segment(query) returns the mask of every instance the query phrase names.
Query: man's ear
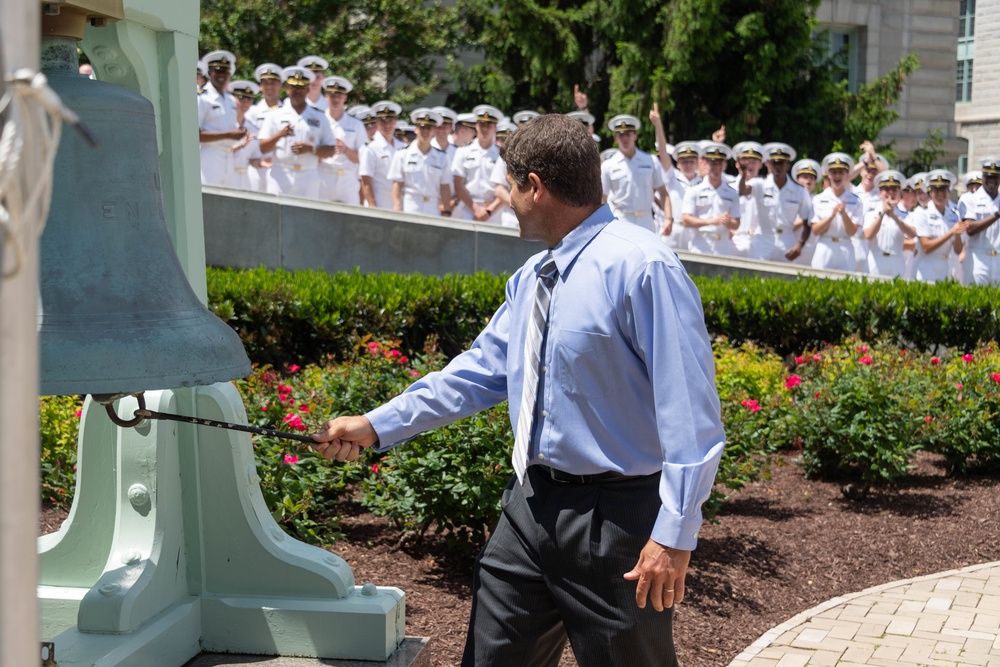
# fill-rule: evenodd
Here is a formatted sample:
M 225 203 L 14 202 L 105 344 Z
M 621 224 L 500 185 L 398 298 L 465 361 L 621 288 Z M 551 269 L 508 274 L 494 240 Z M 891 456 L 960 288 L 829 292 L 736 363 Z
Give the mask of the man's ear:
M 547 189 L 535 172 L 529 172 L 528 177 L 528 184 L 532 192 L 532 200 L 537 203 L 541 197 L 547 194 Z

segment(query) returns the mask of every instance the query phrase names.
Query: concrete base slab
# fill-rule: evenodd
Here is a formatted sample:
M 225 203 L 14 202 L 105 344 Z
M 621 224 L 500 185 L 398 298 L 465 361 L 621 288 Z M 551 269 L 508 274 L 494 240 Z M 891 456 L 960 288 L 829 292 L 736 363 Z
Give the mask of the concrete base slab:
M 428 637 L 406 637 L 400 647 L 385 662 L 291 657 L 208 653 L 200 654 L 187 663 L 182 667 L 213 667 L 250 665 L 254 667 L 431 667 L 432 663 Z

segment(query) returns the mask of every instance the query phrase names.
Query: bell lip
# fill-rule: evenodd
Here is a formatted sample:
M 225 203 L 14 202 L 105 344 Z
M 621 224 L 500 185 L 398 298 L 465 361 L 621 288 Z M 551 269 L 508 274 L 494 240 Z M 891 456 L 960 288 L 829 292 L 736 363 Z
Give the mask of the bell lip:
M 191 388 L 225 382 L 247 377 L 253 372 L 248 358 L 246 361 L 227 367 L 221 367 L 192 374 L 183 374 L 170 376 L 87 379 L 62 379 L 40 380 L 39 389 L 39 396 L 58 395 L 120 394 L 135 394 L 145 391 Z

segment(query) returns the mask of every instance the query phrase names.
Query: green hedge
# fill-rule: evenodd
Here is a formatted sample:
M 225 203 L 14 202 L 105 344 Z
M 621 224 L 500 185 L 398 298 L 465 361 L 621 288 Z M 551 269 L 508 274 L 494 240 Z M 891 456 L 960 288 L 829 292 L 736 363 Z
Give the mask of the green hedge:
M 506 277 L 486 274 L 440 278 L 415 275 L 341 273 L 329 274 L 317 271 L 250 270 L 210 269 L 208 273 L 209 307 L 238 332 L 252 361 L 280 366 L 290 363 L 316 363 L 331 357 L 337 360 L 349 359 L 358 339 L 370 333 L 382 340 L 399 341 L 400 348 L 410 354 L 422 351 L 432 337 L 448 358 L 456 355 L 468 345 L 502 301 Z
M 240 333 L 252 361 L 280 365 L 347 359 L 359 338 L 369 333 L 382 340 L 398 341 L 402 352 L 413 355 L 426 348 L 428 339 L 434 340 L 447 358 L 455 355 L 468 345 L 503 300 L 506 276 L 486 274 L 440 278 L 414 275 L 269 271 L 264 269 L 245 270 L 209 269 L 208 278 L 210 307 Z M 813 279 L 697 278 L 709 332 L 737 343 L 752 342 L 769 348 L 783 356 L 856 337 L 868 340 L 889 340 L 920 351 L 934 351 L 942 347 L 970 350 L 985 341 L 1000 340 L 1000 287 L 965 287 L 952 283 L 936 284 Z

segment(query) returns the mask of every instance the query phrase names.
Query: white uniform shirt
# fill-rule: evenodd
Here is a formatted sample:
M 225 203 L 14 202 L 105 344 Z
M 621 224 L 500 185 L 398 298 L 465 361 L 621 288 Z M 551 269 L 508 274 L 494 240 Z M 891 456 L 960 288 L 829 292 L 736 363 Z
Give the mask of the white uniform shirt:
M 227 92 L 220 93 L 209 84 L 197 98 L 199 130 L 214 132 L 231 131 L 237 129 L 237 111 L 235 98 Z M 221 151 L 229 151 L 239 141 L 228 139 L 202 143 L 203 146 L 217 149 Z
M 723 178 L 719 188 L 713 187 L 709 179 L 704 179 L 697 185 L 690 187 L 686 192 L 682 206 L 682 212 L 704 220 L 713 219 L 725 213 L 734 219 L 739 219 L 740 210 L 738 193 Z M 691 228 L 692 237 L 691 248 L 696 251 L 699 243 L 704 240 L 713 251 L 731 254 L 735 250 L 730 241 L 730 229 L 721 223 Z
M 245 118 L 251 121 L 255 126 L 259 128 L 263 127 L 264 120 L 266 116 L 270 111 L 280 109 L 282 105 L 281 102 L 272 107 L 267 105 L 264 100 L 260 100 L 252 106 L 245 114 Z
M 745 183 L 750 189 L 750 194 L 741 198 L 741 209 L 744 216 L 750 210 L 755 220 L 746 239 L 738 234 L 734 237 L 734 243 L 739 247 L 738 241 L 749 244 L 748 256 L 753 259 L 775 261 L 786 261 L 785 255 L 797 242 L 794 223 L 797 218 L 808 220 L 812 214 L 812 196 L 798 183 L 788 177 L 783 187 L 778 187 L 771 174 L 765 178 L 757 177 Z M 747 228 L 741 218 L 741 230 Z
M 834 208 L 841 201 L 845 202 L 847 215 L 856 225 L 862 225 L 864 217 L 864 207 L 859 197 L 851 189 L 846 189 L 841 197 L 837 197 L 831 188 L 827 188 L 814 197 L 812 203 L 813 207 L 812 224 L 831 216 Z M 838 214 L 834 216 L 828 228 L 820 237 L 821 241 L 827 240 L 836 243 L 844 242 L 848 238 L 842 216 Z
M 683 203 L 685 194 L 688 188 L 701 182 L 701 177 L 695 174 L 690 182 L 679 168 L 673 167 L 664 176 L 664 183 L 670 198 L 673 220 L 672 230 L 669 236 L 663 237 L 667 245 L 677 250 L 688 250 L 691 229 L 683 226 L 682 220 L 683 214 Z
M 507 170 L 506 164 L 503 158 L 499 158 L 494 166 L 490 179 L 495 188 L 502 185 L 509 193 L 510 187 L 506 177 Z M 510 206 L 504 206 L 500 212 L 500 222 L 501 226 L 512 228 L 518 228 L 519 224 L 516 215 Z
M 259 147 L 259 128 L 245 115 L 243 127 L 246 129 L 247 136 L 253 137 L 245 146 L 234 152 L 233 161 L 234 168 L 238 174 L 246 174 L 250 160 L 262 158 Z M 245 183 L 243 187 L 247 187 Z
M 332 130 L 324 114 L 313 107 L 307 104 L 300 115 L 287 100 L 280 108 L 271 111 L 266 114 L 263 126 L 260 131 L 261 138 L 266 139 L 275 136 L 285 125 L 291 125 L 294 129 L 292 135 L 280 138 L 274 147 L 272 168 L 279 167 L 296 170 L 316 169 L 319 159 L 314 153 L 294 154 L 291 149 L 292 145 L 300 142 L 309 143 L 315 147 L 333 145 L 334 141 Z
M 882 206 L 882 200 L 881 200 L 878 187 L 873 187 L 872 191 L 866 192 L 861 184 L 852 187 L 853 192 L 859 197 L 862 203 L 864 211 L 863 218 L 870 210 L 881 210 Z
M 981 187 L 967 199 L 965 194 L 960 200 L 957 210 L 960 220 L 980 220 L 994 215 L 1000 208 L 1000 192 L 995 199 L 990 197 L 984 188 Z M 992 224 L 980 233 L 968 237 L 969 248 L 975 251 L 983 250 L 987 251 L 994 250 L 1000 250 L 1000 221 Z
M 457 151 L 457 147 L 451 141 L 447 142 L 442 147 L 435 136 L 431 141 L 432 146 L 441 150 L 445 153 L 449 163 L 449 170 L 453 163 L 455 154 Z
M 360 163 L 360 152 L 367 141 L 367 134 L 363 123 L 357 119 L 344 113 L 338 122 L 328 114 L 323 114 L 331 127 L 335 142 L 340 139 L 345 144 L 346 148 L 358 152 L 358 158 Z M 353 162 L 346 153 L 335 154 L 331 157 L 322 160 L 320 165 L 321 169 L 327 169 L 336 172 L 338 176 L 345 176 L 352 175 L 358 179 L 359 163 Z
M 913 219 L 909 222 L 916 230 L 918 238 L 922 237 L 937 238 L 949 232 L 959 221 L 957 208 L 950 201 L 946 204 L 945 212 L 941 213 L 932 201 L 926 208 L 918 208 L 913 213 Z M 928 254 L 921 246 L 921 258 L 947 259 L 954 252 L 953 239 L 949 239 L 944 243 Z
M 310 100 L 309 100 L 307 96 L 307 104 L 325 113 L 328 108 L 328 102 L 325 95 L 321 94 L 319 98 L 315 102 Z
M 672 208 L 674 223 L 680 223 L 683 216 L 683 205 L 685 194 L 690 187 L 697 185 L 702 182 L 702 178 L 696 174 L 690 182 L 677 167 L 668 170 L 664 183 L 670 197 Z M 677 228 L 675 225 L 675 233 Z
M 800 218 L 807 221 L 812 217 L 812 198 L 805 188 L 790 178 L 786 179 L 784 186 L 779 188 L 775 182 L 773 175 L 769 174 L 766 178 L 753 178 L 748 183 L 752 191 L 749 197 L 755 201 L 758 218 L 758 225 L 760 233 L 780 235 L 793 230 L 795 219 Z
M 709 179 L 704 179 L 698 184 L 687 189 L 682 206 L 682 213 L 691 215 L 704 220 L 713 219 L 723 214 L 728 213 L 732 219 L 739 219 L 740 211 L 738 194 L 724 179 L 718 188 L 713 187 Z M 723 232 L 728 235 L 729 229 L 721 225 L 701 226 L 695 230 L 713 234 Z
M 829 186 L 813 198 L 813 214 L 809 224 L 813 225 L 832 216 L 830 224 L 822 234 L 813 233 L 816 243 L 811 262 L 814 268 L 850 271 L 859 270 L 858 257 L 860 251 L 856 249 L 852 238 L 847 236 L 842 214 L 833 215 L 834 208 L 842 201 L 845 205 L 845 211 L 848 217 L 858 228 L 859 233 L 864 220 L 864 208 L 860 198 L 848 187 L 839 198 Z M 867 246 L 863 250 L 865 261 L 861 268 L 867 269 Z
M 885 215 L 882 220 L 877 235 L 870 240 L 869 249 L 872 254 L 883 256 L 902 256 L 903 246 L 906 236 L 892 217 Z M 866 212 L 864 217 L 865 223 L 865 228 L 872 226 L 877 218 L 881 213 L 881 209 L 871 209 Z M 897 206 L 893 212 L 905 222 L 906 216 L 901 214 L 901 209 Z
M 437 203 L 440 198 L 440 189 L 443 184 L 450 184 L 449 166 L 444 151 L 431 147 L 426 154 L 422 153 L 415 140 L 411 145 L 404 149 L 395 152 L 387 176 L 390 181 L 404 183 L 404 197 L 410 197 L 427 202 Z M 413 212 L 419 211 L 408 211 L 404 201 L 404 211 Z
M 394 138 L 389 143 L 382 134 L 377 132 L 372 139 L 363 147 L 360 157 L 359 173 L 361 177 L 368 176 L 372 178 L 372 188 L 377 207 L 392 210 L 392 182 L 387 178 L 395 153 L 399 150 L 406 148 L 406 143 Z
M 654 191 L 664 185 L 660 166 L 652 156 L 640 150 L 636 149 L 632 157 L 628 158 L 619 150 L 601 164 L 601 176 L 603 192 L 612 211 L 617 217 L 656 231 L 656 227 L 652 217 Z
M 499 158 L 499 147 L 494 143 L 484 150 L 477 139 L 473 142 L 461 148 L 457 149 L 451 166 L 453 176 L 461 177 L 465 179 L 464 185 L 474 203 L 489 203 L 495 198 L 495 187 L 490 180 L 494 166 Z

